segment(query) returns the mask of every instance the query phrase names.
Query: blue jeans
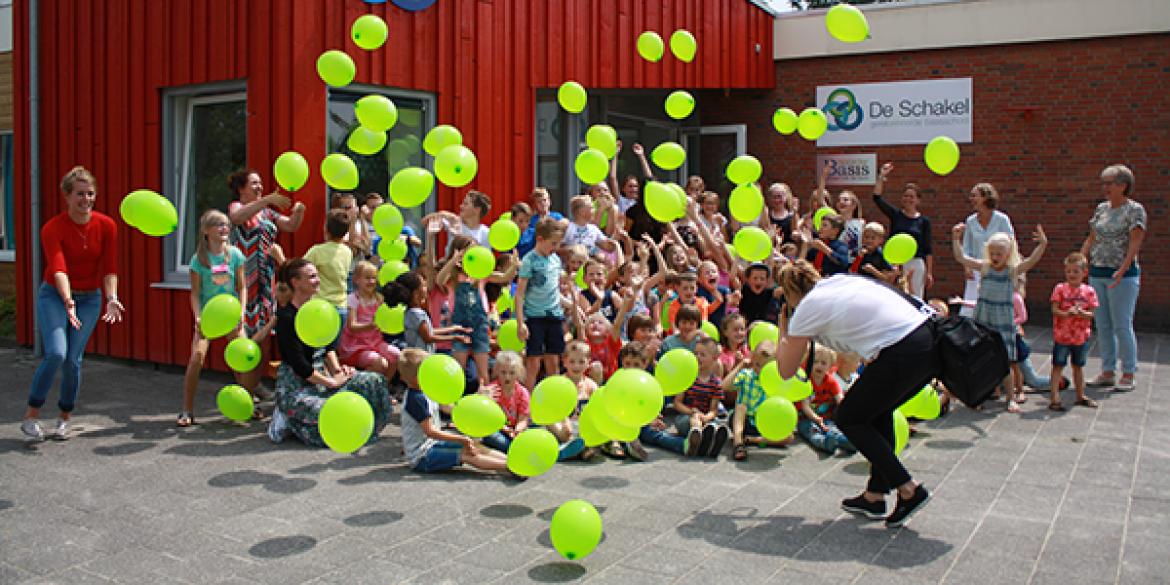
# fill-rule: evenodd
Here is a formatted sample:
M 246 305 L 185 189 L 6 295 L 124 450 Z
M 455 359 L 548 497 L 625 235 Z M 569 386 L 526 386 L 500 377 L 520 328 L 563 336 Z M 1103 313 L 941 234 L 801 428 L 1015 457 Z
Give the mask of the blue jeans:
M 1089 283 L 1095 291 L 1100 305 L 1095 311 L 1094 318 L 1098 333 L 1103 372 L 1114 372 L 1119 358 L 1121 362 L 1121 370 L 1123 374 L 1133 374 L 1136 370 L 1136 341 L 1133 325 L 1133 320 L 1140 287 L 1140 275 L 1121 279 L 1115 288 L 1107 288 L 1112 281 L 1108 278 L 1090 277 Z
M 508 451 L 513 439 L 502 432 L 497 431 L 497 432 L 482 438 L 482 443 L 489 447 L 498 451 L 506 453 Z
M 58 406 L 62 412 L 70 412 L 74 409 L 81 382 L 81 365 L 86 344 L 95 327 L 100 315 L 102 298 L 99 291 L 73 292 L 77 315 L 81 323 L 81 329 L 74 329 L 69 323 L 68 315 L 63 302 L 55 287 L 42 282 L 36 299 L 37 323 L 41 331 L 44 355 L 43 360 L 34 375 L 28 403 L 31 408 L 42 408 L 59 369 L 62 373 Z
M 1046 391 L 1050 389 L 1050 377 L 1040 377 L 1035 371 L 1029 359 L 1023 359 L 1017 363 L 1024 380 L 1024 384 L 1035 390 L 1042 391 Z
M 828 420 L 824 421 L 827 431 L 823 431 L 809 419 L 800 419 L 797 425 L 797 432 L 815 448 L 819 450 L 834 453 L 837 448 L 854 453 L 856 450 L 843 433 L 839 430 L 834 422 Z
M 638 439 L 642 443 L 646 445 L 652 445 L 680 454 L 684 453 L 684 445 L 685 441 L 684 437 L 672 434 L 664 430 L 656 430 L 647 425 L 641 428 Z
M 414 466 L 414 470 L 423 473 L 429 473 L 447 470 L 460 465 L 463 445 L 459 443 L 438 440 Z

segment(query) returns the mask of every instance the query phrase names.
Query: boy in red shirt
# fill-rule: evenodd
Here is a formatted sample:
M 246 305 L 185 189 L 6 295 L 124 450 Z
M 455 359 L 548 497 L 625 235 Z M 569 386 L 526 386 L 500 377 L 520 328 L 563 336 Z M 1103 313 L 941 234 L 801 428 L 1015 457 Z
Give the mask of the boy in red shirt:
M 1083 369 L 1087 359 L 1087 350 L 1094 310 L 1099 306 L 1098 298 L 1093 288 L 1084 282 L 1087 269 L 1087 258 L 1077 251 L 1068 255 L 1064 261 L 1065 282 L 1059 283 L 1055 286 L 1050 299 L 1052 304 L 1054 345 L 1052 353 L 1053 360 L 1050 410 L 1059 411 L 1065 410 L 1059 399 L 1061 372 L 1071 356 L 1073 375 L 1077 398 L 1075 405 L 1096 408 L 1097 402 L 1085 396 L 1085 384 Z
M 839 449 L 849 453 L 857 452 L 852 444 L 838 428 L 832 420 L 836 406 L 844 399 L 844 393 L 834 375 L 837 356 L 833 349 L 818 344 L 815 348 L 813 363 L 809 378 L 813 388 L 813 395 L 801 401 L 800 406 L 801 417 L 797 425 L 798 433 L 816 449 L 833 454 Z

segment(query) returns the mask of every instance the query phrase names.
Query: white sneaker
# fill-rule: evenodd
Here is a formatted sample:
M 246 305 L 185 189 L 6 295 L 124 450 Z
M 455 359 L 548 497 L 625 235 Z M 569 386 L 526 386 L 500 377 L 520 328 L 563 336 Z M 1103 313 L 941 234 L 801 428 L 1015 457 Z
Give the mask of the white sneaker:
M 69 439 L 69 433 L 71 429 L 71 424 L 69 421 L 62 419 L 58 419 L 55 426 L 53 434 L 49 437 L 59 441 L 64 441 Z
M 288 432 L 287 417 L 280 408 L 273 409 L 273 411 L 267 431 L 268 436 L 273 443 L 281 443 L 287 436 Z
M 31 442 L 42 442 L 45 438 L 44 433 L 38 420 L 33 419 L 25 419 L 22 423 L 21 430 L 25 437 L 26 441 Z

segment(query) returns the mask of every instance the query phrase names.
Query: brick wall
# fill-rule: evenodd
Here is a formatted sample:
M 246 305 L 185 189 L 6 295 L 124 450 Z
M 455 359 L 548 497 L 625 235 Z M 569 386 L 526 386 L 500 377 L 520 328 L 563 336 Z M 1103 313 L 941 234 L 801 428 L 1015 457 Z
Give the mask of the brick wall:
M 922 210 L 933 220 L 936 286 L 930 293 L 938 297 L 962 292 L 962 273 L 949 251 L 950 227 L 972 212 L 965 196 L 977 181 L 994 184 L 1001 195 L 1001 209 L 1010 215 L 1018 233 L 1030 233 L 1037 221 L 1043 224 L 1050 240 L 1048 253 L 1030 276 L 1029 297 L 1034 323 L 1047 319 L 1046 296 L 1062 275 L 1061 259 L 1079 247 L 1087 233 L 1087 220 L 1102 197 L 1098 177 L 1105 165 L 1119 162 L 1130 166 L 1137 178 L 1133 197 L 1144 205 L 1149 215 L 1149 235 L 1140 257 L 1143 273 L 1136 323 L 1140 329 L 1170 328 L 1170 262 L 1160 254 L 1157 245 L 1168 224 L 1167 202 L 1170 191 L 1170 109 L 1161 104 L 1170 87 L 1170 34 L 1123 37 L 777 61 L 777 88 L 773 91 L 706 92 L 700 97 L 702 124 L 747 123 L 747 148 L 764 163 L 766 181 L 787 181 L 804 202 L 815 184 L 815 144 L 794 136 L 780 136 L 771 126 L 772 112 L 783 105 L 799 111 L 813 105 L 817 85 L 957 77 L 973 77 L 974 142 L 963 146 L 960 166 L 946 178 L 933 175 L 922 161 L 922 146 L 842 147 L 820 149 L 822 153 L 876 152 L 880 163 L 892 160 L 896 168 L 888 191 L 898 194 L 903 183 L 914 180 L 924 188 Z M 859 190 L 867 219 L 885 219 L 873 206 L 868 186 Z M 1021 106 L 1036 106 L 1030 114 L 1012 109 Z M 1033 243 L 1022 241 L 1023 253 L 1030 253 Z
M 9 52 L 0 53 L 0 131 L 13 130 L 13 101 L 14 97 L 13 84 L 13 68 L 12 63 L 13 53 Z

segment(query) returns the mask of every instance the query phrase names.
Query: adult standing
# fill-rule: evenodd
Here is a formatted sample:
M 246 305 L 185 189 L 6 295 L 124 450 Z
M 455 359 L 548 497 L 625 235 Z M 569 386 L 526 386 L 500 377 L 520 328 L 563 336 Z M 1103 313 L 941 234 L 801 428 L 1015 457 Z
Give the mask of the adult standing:
M 761 224 L 766 229 L 770 226 L 775 228 L 777 234 L 781 239 L 782 243 L 794 242 L 792 235 L 795 229 L 794 221 L 796 217 L 791 205 L 796 201 L 789 186 L 785 183 L 777 182 L 769 185 L 764 195 L 765 208 L 760 218 L 753 222 L 741 223 L 737 222 L 732 225 L 736 231 L 745 226 Z
M 103 291 L 106 299 L 106 310 L 100 319 L 111 324 L 122 321 L 125 308 L 117 298 L 117 228 L 113 218 L 93 210 L 96 197 L 96 179 L 88 170 L 78 165 L 70 170 L 61 181 L 66 210 L 47 221 L 40 232 L 45 261 L 44 275 L 36 299 L 36 321 L 41 334 L 44 356 L 34 375 L 26 412 L 21 428 L 27 440 L 39 442 L 46 437 L 37 417 L 58 371 L 62 372 L 58 404 L 60 414 L 51 436 L 59 441 L 67 439 L 81 381 L 80 375 L 85 346 L 96 325 L 101 308 Z
M 871 279 L 842 275 L 822 279 L 813 266 L 803 260 L 781 267 L 779 279 L 791 318 L 781 320 L 782 339 L 777 355 L 778 372 L 785 378 L 794 376 L 811 339 L 839 351 L 859 355 L 869 363 L 838 407 L 835 420 L 839 428 L 870 463 L 870 476 L 865 491 L 859 496 L 841 501 L 844 510 L 873 519 L 884 519 L 888 527 L 899 527 L 930 498 L 927 490 L 912 478 L 894 452 L 893 411 L 939 374 L 941 367 L 932 321 L 893 289 Z M 886 514 L 885 496 L 892 488 L 898 492 L 897 503 L 892 513 Z
M 890 220 L 890 236 L 905 233 L 913 237 L 917 245 L 915 256 L 904 264 L 904 269 L 910 274 L 911 293 L 920 298 L 925 298 L 925 290 L 933 285 L 933 273 L 934 261 L 931 244 L 932 238 L 930 220 L 918 208 L 920 201 L 920 189 L 916 183 L 906 183 L 900 202 L 902 207 L 896 208 L 882 198 L 884 185 L 893 169 L 892 163 L 885 163 L 881 168 L 879 176 L 873 192 L 873 200 L 878 207 Z
M 231 234 L 231 243 L 243 253 L 245 260 L 244 268 L 247 287 L 247 305 L 244 311 L 244 323 L 246 335 L 252 337 L 274 318 L 276 306 L 274 291 L 276 268 L 285 261 L 283 253 L 275 241 L 279 231 L 291 232 L 297 230 L 303 221 L 305 206 L 300 201 L 293 205 L 291 214 L 286 216 L 272 208 L 289 209 L 291 202 L 288 197 L 276 192 L 264 196 L 261 177 L 256 170 L 246 169 L 231 174 L 228 178 L 228 185 L 236 200 L 229 205 L 229 218 L 234 227 Z M 259 387 L 264 368 L 258 367 L 242 376 L 243 385 L 255 396 L 265 399 L 270 396 Z M 267 363 L 267 343 L 261 343 L 261 364 Z
M 1116 391 L 1133 391 L 1136 368 L 1136 340 L 1133 327 L 1133 319 L 1140 287 L 1140 270 L 1138 254 L 1147 230 L 1147 213 L 1143 206 L 1130 198 L 1134 183 L 1134 174 L 1127 166 L 1116 164 L 1105 168 L 1100 175 L 1102 187 L 1106 200 L 1098 205 L 1089 221 L 1090 229 L 1080 251 L 1090 258 L 1089 281 L 1096 293 L 1100 304 L 1094 315 L 1099 337 L 1099 345 L 1102 362 L 1100 375 L 1090 384 L 1100 386 L 1114 385 Z M 1119 357 L 1123 376 L 1115 383 L 1115 369 Z
M 966 220 L 962 243 L 963 253 L 970 258 L 983 258 L 987 241 L 994 233 L 1006 233 L 1014 238 L 1015 234 L 1010 218 L 1004 213 L 997 210 L 999 199 L 996 189 L 990 183 L 978 183 L 971 190 L 969 196 L 974 212 Z M 964 293 L 964 305 L 959 314 L 969 317 L 973 316 L 975 303 L 977 301 L 981 275 L 979 271 L 964 268 L 966 283 Z
M 335 352 L 326 348 L 314 348 L 307 345 L 296 335 L 295 326 L 296 316 L 301 306 L 317 294 L 320 283 L 316 267 L 304 258 L 296 258 L 286 263 L 281 269 L 281 281 L 288 285 L 292 292 L 292 299 L 277 312 L 277 338 L 283 360 L 276 377 L 276 405 L 267 431 L 272 442 L 280 443 L 290 432 L 307 445 L 325 447 L 318 426 L 319 412 L 328 398 L 338 391 L 351 391 L 363 396 L 370 404 L 374 414 L 374 428 L 369 441 L 375 441 L 387 422 L 392 406 L 386 380 L 382 375 L 372 372 L 360 372 L 349 366 L 341 365 Z

